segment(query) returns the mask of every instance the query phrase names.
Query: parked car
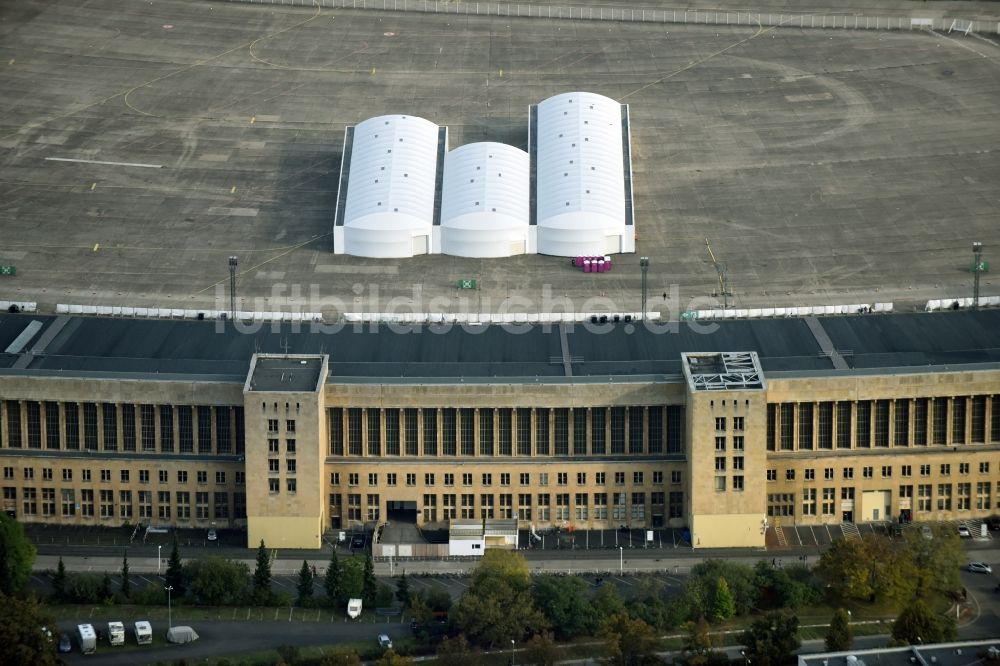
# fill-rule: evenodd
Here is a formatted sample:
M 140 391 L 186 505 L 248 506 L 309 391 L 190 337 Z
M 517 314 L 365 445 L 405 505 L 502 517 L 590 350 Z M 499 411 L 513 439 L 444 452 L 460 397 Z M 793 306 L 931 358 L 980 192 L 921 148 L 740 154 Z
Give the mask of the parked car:
M 967 568 L 968 572 L 990 574 L 992 573 L 992 569 L 990 565 L 986 563 L 978 561 L 973 561 L 968 563 Z
M 920 528 L 921 535 L 926 539 L 933 539 L 933 532 L 929 526 L 925 525 Z
M 380 634 L 377 639 L 379 647 L 384 650 L 392 649 L 392 643 L 390 638 L 385 634 Z
M 351 537 L 350 547 L 353 551 L 355 549 L 360 549 L 364 548 L 366 543 L 366 539 L 364 535 L 355 535 Z
M 69 634 L 63 633 L 60 638 L 58 649 L 60 653 L 68 653 L 72 651 L 72 643 Z
M 217 539 L 217 533 L 215 529 L 209 529 L 207 535 L 207 540 L 210 541 L 216 541 Z
M 971 538 L 971 533 L 968 527 L 964 525 L 959 525 L 958 529 L 958 533 L 961 538 Z

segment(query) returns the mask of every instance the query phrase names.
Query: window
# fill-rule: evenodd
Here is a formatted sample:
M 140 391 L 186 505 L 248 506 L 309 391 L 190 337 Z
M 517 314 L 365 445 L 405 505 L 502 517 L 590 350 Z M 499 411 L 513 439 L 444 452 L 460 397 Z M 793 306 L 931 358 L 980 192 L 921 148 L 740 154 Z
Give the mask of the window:
M 42 476 L 43 480 L 51 481 L 53 478 L 53 470 L 50 468 L 42 468 Z M 127 471 L 125 471 L 125 478 L 123 480 L 127 481 Z
M 950 469 L 951 465 L 946 463 L 940 465 L 940 473 L 942 476 L 946 476 L 950 475 Z
M 766 472 L 766 477 L 767 481 L 776 481 L 777 477 L 777 469 L 767 469 Z
M 988 474 L 990 470 L 990 462 L 979 462 L 979 472 L 982 474 Z
M 834 468 L 824 468 L 824 479 L 831 480 L 835 478 L 834 476 L 835 472 Z
M 606 484 L 606 472 L 595 472 L 595 483 L 602 486 Z
M 920 484 L 918 487 L 918 499 L 917 510 L 920 512 L 929 512 L 931 509 L 932 484 Z
M 892 466 L 881 466 L 881 474 L 882 478 L 888 478 L 892 477 Z
M 543 486 L 547 486 L 548 484 L 548 473 L 539 473 L 539 485 Z
M 799 434 L 798 448 L 801 450 L 809 450 L 813 449 L 813 409 L 814 405 L 811 403 L 801 403 L 798 405 L 799 413 Z
M 272 478 L 268 479 L 269 489 L 269 494 L 278 494 L 280 491 L 280 479 Z
M 297 483 L 295 478 L 287 478 L 286 481 L 286 491 L 290 494 L 296 493 L 297 489 Z
M 725 472 L 726 468 L 726 458 L 723 456 L 716 456 L 714 461 L 715 471 L 718 472 Z
M 279 433 L 279 424 L 278 419 L 268 419 L 267 422 L 268 428 L 268 432 L 273 433 Z
M 348 486 L 355 486 L 359 485 L 359 473 L 348 473 Z
M 462 473 L 462 486 L 471 486 L 473 482 L 472 480 L 473 476 L 471 473 Z
M 670 474 L 670 480 L 671 484 L 680 484 L 682 481 L 682 472 L 679 470 L 672 470 Z
M 969 474 L 970 465 L 966 462 L 962 463 L 959 463 L 959 474 L 964 475 Z
M 733 431 L 741 431 L 745 430 L 745 417 L 739 416 L 737 417 L 733 417 Z
M 991 483 L 987 481 L 988 482 L 977 482 L 976 490 L 977 494 L 976 507 L 979 510 L 989 510 L 991 508 Z
M 829 450 L 833 448 L 833 402 L 821 402 L 818 406 L 818 449 Z
M 519 481 L 520 485 L 530 485 L 530 473 L 523 472 L 519 474 Z
M 952 506 L 951 498 L 952 494 L 952 488 L 951 484 L 938 484 L 937 493 L 937 510 L 942 511 L 951 510 Z
M 101 469 L 100 472 L 100 478 L 101 482 L 111 482 L 111 469 Z
M 644 475 L 642 471 L 633 472 L 633 485 L 643 485 Z
M 275 438 L 270 438 L 272 439 L 268 439 L 268 453 L 271 455 L 278 455 L 280 452 L 280 447 L 279 440 Z
M 378 473 L 368 473 L 368 486 L 378 486 Z
M 424 482 L 425 486 L 435 486 L 435 473 L 425 473 L 425 480 Z
M 444 473 L 444 486 L 453 486 L 455 480 L 454 473 Z M 391 474 L 391 481 L 390 485 L 395 485 L 395 474 Z
M 625 407 L 612 407 L 610 411 L 611 413 L 611 454 L 625 454 Z
M 795 474 L 795 469 L 786 469 L 786 479 L 787 481 L 791 481 L 795 480 L 796 472 Z
M 587 476 L 585 472 L 577 472 L 577 485 L 586 485 L 587 482 L 586 477 Z
M 912 477 L 912 465 L 901 465 L 901 477 Z
M 858 401 L 857 406 L 856 429 L 856 446 L 860 448 L 871 448 L 871 409 L 872 405 L 870 401 Z
M 925 477 L 930 476 L 930 472 L 931 468 L 930 464 L 920 464 L 920 476 Z
M 412 487 L 416 485 L 416 473 L 406 473 L 406 484 L 408 487 Z
M 816 515 L 817 511 L 817 490 L 814 488 L 807 488 L 803 490 L 803 496 L 802 515 Z
M 614 483 L 617 485 L 625 485 L 625 472 L 614 472 Z
M 126 469 L 122 469 L 120 472 L 120 481 L 123 483 L 128 483 L 130 475 L 130 470 Z M 50 471 L 51 470 L 45 470 Z
M 851 449 L 851 410 L 852 406 L 850 402 L 843 401 L 837 402 L 836 411 L 837 449 Z
M 475 517 L 475 496 L 472 494 L 461 494 L 461 517 L 465 519 L 471 519 Z
M 165 470 L 159 470 L 158 473 L 158 479 L 160 484 L 164 484 L 168 483 L 168 472 Z M 89 470 L 85 470 L 85 480 L 89 480 Z
M 269 473 L 278 473 L 280 470 L 280 461 L 276 459 L 268 460 L 269 468 Z
M 494 456 L 494 414 L 492 409 L 479 409 L 479 450 L 481 456 Z
M 71 482 L 73 477 L 73 470 L 70 468 L 62 468 L 62 480 Z
M 822 514 L 825 516 L 830 516 L 835 515 L 835 504 L 836 496 L 834 488 L 822 488 Z
M 962 511 L 966 511 L 970 509 L 971 503 L 971 483 L 957 483 L 957 510 Z
M 716 431 L 726 431 L 726 417 L 715 417 L 715 427 Z
M 296 473 L 296 459 L 286 459 L 286 472 L 290 474 Z M 376 476 L 376 483 L 377 481 L 377 474 Z
M 390 486 L 397 486 L 397 473 L 387 473 L 386 477 L 387 485 Z M 446 480 L 448 476 L 454 476 L 452 475 L 446 475 Z
M 718 452 L 724 452 L 726 449 L 726 436 L 715 436 L 715 450 Z
M 724 492 L 726 489 L 726 476 L 714 476 L 714 488 L 716 492 Z
M 216 484 L 226 484 L 226 472 L 222 471 L 217 471 L 215 477 Z
M 741 475 L 736 475 L 732 477 L 732 489 L 735 491 L 744 491 L 744 477 Z
M 662 485 L 664 481 L 664 476 L 662 471 L 654 471 L 652 476 L 652 480 L 654 485 Z
M 873 466 L 863 466 L 863 478 L 868 479 L 873 478 Z
M 854 479 L 854 467 L 843 467 L 843 479 Z
M 815 480 L 815 469 L 811 468 L 804 469 L 804 479 L 807 481 L 811 481 Z
M 196 472 L 197 483 L 202 484 L 207 483 L 207 471 L 200 470 Z
M 744 451 L 744 435 L 733 435 L 733 449 L 737 451 Z
M 213 500 L 214 508 L 214 517 L 217 519 L 228 519 L 229 515 L 229 495 L 224 492 L 215 492 Z M 338 501 L 341 495 L 337 495 Z
M 481 478 L 483 486 L 492 486 L 492 473 L 483 473 Z
M 509 486 L 511 481 L 510 477 L 510 473 L 500 473 L 500 486 Z

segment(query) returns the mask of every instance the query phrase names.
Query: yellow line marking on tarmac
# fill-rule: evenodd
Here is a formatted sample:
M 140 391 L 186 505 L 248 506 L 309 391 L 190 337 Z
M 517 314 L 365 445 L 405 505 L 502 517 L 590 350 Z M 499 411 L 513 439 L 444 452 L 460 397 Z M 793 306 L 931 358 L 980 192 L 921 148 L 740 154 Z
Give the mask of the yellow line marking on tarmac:
M 100 246 L 100 244 L 99 243 L 95 243 L 95 244 L 93 247 L 92 252 L 97 252 Z
M 96 182 L 94 182 L 91 187 L 91 191 L 94 191 L 96 188 Z
M 230 193 L 232 194 L 236 192 L 236 186 L 232 186 L 231 191 Z
M 256 119 L 256 116 L 252 116 L 250 120 L 250 123 L 251 125 L 255 123 Z
M 9 63 L 7 64 L 11 65 L 14 65 L 15 63 L 15 59 L 10 59 Z

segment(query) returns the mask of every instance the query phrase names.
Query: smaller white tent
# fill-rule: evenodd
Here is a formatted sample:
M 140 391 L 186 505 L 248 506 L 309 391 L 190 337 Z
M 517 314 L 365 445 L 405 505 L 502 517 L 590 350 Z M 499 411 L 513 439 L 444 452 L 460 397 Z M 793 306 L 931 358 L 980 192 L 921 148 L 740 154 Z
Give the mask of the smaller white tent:
M 168 642 L 175 643 L 188 643 L 197 640 L 199 637 L 193 628 L 189 626 L 175 626 L 168 629 L 167 636 Z
M 445 160 L 441 212 L 441 253 L 465 257 L 505 257 L 535 251 L 529 238 L 530 211 L 529 206 L 529 157 L 527 152 L 505 144 L 483 142 L 464 145 L 448 153 Z

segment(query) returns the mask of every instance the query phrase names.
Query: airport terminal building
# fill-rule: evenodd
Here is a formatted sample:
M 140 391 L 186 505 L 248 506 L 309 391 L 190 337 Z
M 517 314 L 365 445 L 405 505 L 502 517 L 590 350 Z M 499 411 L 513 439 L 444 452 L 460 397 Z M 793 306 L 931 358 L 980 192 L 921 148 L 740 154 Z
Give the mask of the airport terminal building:
M 25 522 L 115 526 L 125 522 L 190 527 L 246 527 L 250 546 L 264 539 L 270 547 L 319 547 L 324 531 L 378 524 L 393 510 L 410 510 L 419 525 L 445 526 L 453 520 L 517 519 L 522 529 L 558 526 L 578 529 L 688 527 L 694 547 L 763 547 L 768 527 L 894 520 L 957 520 L 1000 513 L 1000 309 L 961 312 L 792 318 L 669 324 L 624 323 L 481 326 L 359 324 L 246 326 L 225 322 L 4 314 L 0 320 L 0 450 L 4 510 Z

